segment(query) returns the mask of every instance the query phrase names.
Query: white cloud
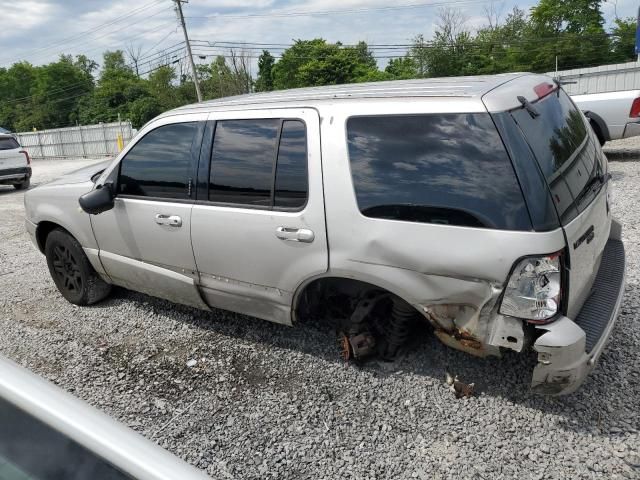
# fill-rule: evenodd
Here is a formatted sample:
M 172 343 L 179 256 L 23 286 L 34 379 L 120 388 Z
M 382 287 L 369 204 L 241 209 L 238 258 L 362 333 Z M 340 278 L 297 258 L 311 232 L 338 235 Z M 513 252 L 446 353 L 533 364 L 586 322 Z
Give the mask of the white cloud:
M 432 35 L 437 13 L 444 0 L 298 0 L 192 0 L 183 6 L 191 38 L 213 41 L 239 41 L 288 44 L 297 39 L 325 38 L 329 41 L 352 43 L 362 40 L 372 43 L 409 43 L 414 36 L 421 33 L 428 39 Z M 128 17 L 103 28 L 99 26 L 117 17 L 128 14 L 152 0 L 0 0 L 0 9 L 2 13 L 0 33 L 0 67 L 22 59 L 38 64 L 55 60 L 61 54 L 85 54 L 99 61 L 104 50 L 123 49 L 132 42 L 146 51 L 162 40 L 153 52 L 183 40 L 170 0 L 165 0 L 132 17 Z M 450 5 L 463 11 L 469 18 L 468 27 L 474 30 L 485 23 L 483 8 L 490 2 L 476 0 L 465 3 L 450 2 Z M 247 18 L 221 17 L 205 19 L 196 17 L 219 15 L 267 15 L 271 13 L 370 9 L 375 10 L 329 15 L 275 17 L 267 16 Z M 638 0 L 617 0 L 617 12 L 620 17 L 636 16 Z M 516 5 L 527 11 L 537 0 L 497 0 L 503 7 L 503 17 Z M 614 15 L 612 3 L 606 2 L 602 7 L 608 22 L 612 21 Z M 438 4 L 432 7 L 386 9 L 400 5 L 431 3 Z M 71 41 L 61 42 L 88 30 L 89 32 Z M 380 59 L 381 66 L 386 64 L 386 59 Z
M 49 16 L 53 10 L 53 6 L 44 1 L 30 0 L 20 2 L 18 7 L 14 2 L 4 1 L 0 1 L 0 10 L 2 13 L 2 22 L 3 26 L 0 30 L 0 39 L 9 38 L 15 35 L 17 30 L 28 30 L 47 23 Z

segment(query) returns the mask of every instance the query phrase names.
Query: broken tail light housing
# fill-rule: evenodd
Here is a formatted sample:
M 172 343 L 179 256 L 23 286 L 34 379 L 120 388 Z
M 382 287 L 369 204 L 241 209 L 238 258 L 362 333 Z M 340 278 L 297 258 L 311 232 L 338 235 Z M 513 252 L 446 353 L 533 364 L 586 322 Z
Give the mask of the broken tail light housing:
M 561 310 L 562 286 L 562 256 L 560 252 L 550 255 L 530 257 L 519 260 L 512 271 L 506 286 L 500 308 L 501 314 L 524 319 L 533 323 L 546 323 L 556 315 Z

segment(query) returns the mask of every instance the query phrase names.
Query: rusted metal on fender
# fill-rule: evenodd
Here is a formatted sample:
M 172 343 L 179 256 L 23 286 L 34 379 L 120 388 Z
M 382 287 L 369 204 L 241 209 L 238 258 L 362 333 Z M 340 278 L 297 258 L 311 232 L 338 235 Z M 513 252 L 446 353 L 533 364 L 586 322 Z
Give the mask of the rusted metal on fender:
M 505 332 L 496 327 L 496 322 L 499 316 L 496 307 L 502 291 L 501 286 L 483 281 L 486 292 L 484 303 L 479 307 L 470 303 L 451 304 L 453 303 L 423 305 L 421 310 L 426 317 L 434 327 L 436 336 L 446 345 L 480 357 L 493 356 L 500 356 L 500 345 L 512 349 L 522 348 L 524 342 L 524 333 L 520 321 L 520 329 L 508 322 L 503 322 L 497 325 L 505 329 Z M 516 342 L 501 341 L 508 337 L 512 337 Z

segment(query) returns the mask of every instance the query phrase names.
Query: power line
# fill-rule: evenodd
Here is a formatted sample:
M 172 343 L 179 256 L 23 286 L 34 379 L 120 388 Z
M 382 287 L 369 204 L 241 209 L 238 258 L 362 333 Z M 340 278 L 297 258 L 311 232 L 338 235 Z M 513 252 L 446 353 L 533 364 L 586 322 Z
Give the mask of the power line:
M 165 0 L 153 0 L 153 1 L 143 5 L 127 13 L 112 19 L 107 22 L 97 25 L 92 28 L 57 41 L 43 47 L 37 48 L 26 53 L 25 56 L 33 56 L 34 53 L 37 57 L 39 52 L 47 51 L 75 41 L 85 36 L 95 34 L 95 32 L 99 31 L 120 21 L 138 14 L 146 10 L 156 4 L 163 2 Z M 0 62 L 5 62 L 9 57 L 0 58 Z
M 145 54 L 146 55 L 159 45 L 165 41 L 168 37 L 176 33 L 177 33 L 177 26 L 174 30 L 170 31 L 157 42 L 143 53 L 142 53 L 140 58 L 145 58 Z
M 217 14 L 201 16 L 189 16 L 185 18 L 202 19 L 233 18 L 239 19 L 244 18 L 296 17 L 301 16 L 322 16 L 340 14 L 351 14 L 367 12 L 396 10 L 434 7 L 456 5 L 468 4 L 487 3 L 487 0 L 451 0 L 437 2 L 409 4 L 392 6 L 376 7 L 369 7 L 350 9 L 329 10 L 319 11 L 289 11 L 248 14 Z

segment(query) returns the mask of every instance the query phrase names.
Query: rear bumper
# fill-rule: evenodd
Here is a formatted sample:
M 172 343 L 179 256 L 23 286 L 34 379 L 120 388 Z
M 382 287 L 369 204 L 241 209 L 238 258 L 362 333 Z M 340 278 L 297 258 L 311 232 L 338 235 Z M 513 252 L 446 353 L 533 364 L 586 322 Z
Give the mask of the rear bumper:
M 640 123 L 632 122 L 634 123 L 627 123 L 624 128 L 622 136 L 622 138 L 627 138 L 636 136 L 640 136 Z
M 31 167 L 19 167 L 21 168 L 16 168 L 0 170 L 0 184 L 8 184 L 21 183 L 31 178 L 32 172 Z
M 625 275 L 625 255 L 623 243 L 619 238 L 610 238 L 604 249 L 601 264 L 594 283 L 591 295 L 586 301 L 575 320 L 562 316 L 551 324 L 538 326 L 537 329 L 545 331 L 536 340 L 533 347 L 538 353 L 538 363 L 534 370 L 531 387 L 535 392 L 547 394 L 565 394 L 573 392 L 582 384 L 589 373 L 594 367 L 607 342 L 617 318 L 624 293 Z

